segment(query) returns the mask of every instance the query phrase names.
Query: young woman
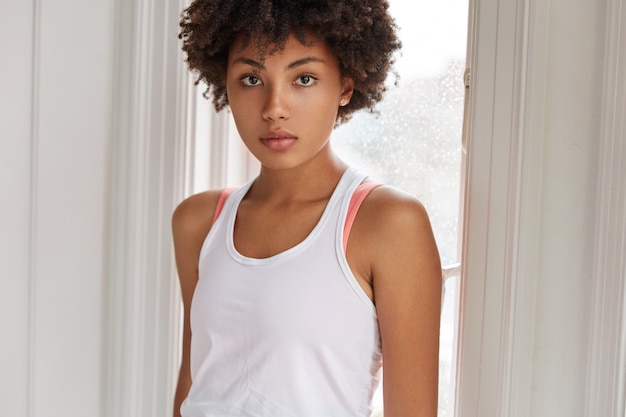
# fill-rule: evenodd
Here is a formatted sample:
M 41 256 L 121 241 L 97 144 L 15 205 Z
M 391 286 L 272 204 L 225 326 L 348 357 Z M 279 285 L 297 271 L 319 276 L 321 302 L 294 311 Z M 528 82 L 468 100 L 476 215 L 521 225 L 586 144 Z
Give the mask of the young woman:
M 379 382 L 382 367 L 385 417 L 436 417 L 437 407 L 439 322 L 441 295 L 441 268 L 427 213 L 415 198 L 389 186 L 373 184 L 364 175 L 346 165 L 333 153 L 329 139 L 333 128 L 359 109 L 371 109 L 382 97 L 384 82 L 399 44 L 385 0 L 256 0 L 252 1 L 196 0 L 183 12 L 181 37 L 189 66 L 208 86 L 217 110 L 229 107 L 243 142 L 262 165 L 258 176 L 241 188 L 202 192 L 183 201 L 173 215 L 174 244 L 184 306 L 183 353 L 173 415 L 187 417 L 335 417 L 370 416 L 372 396 Z

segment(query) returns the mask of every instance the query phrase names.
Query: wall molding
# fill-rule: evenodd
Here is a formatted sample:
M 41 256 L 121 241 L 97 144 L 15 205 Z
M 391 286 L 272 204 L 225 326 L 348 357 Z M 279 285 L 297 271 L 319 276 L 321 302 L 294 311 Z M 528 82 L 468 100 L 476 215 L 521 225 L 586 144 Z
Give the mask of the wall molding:
M 28 335 L 27 374 L 27 416 L 32 417 L 36 416 L 36 379 L 37 369 L 36 365 L 37 327 L 36 319 L 37 315 L 37 278 L 38 274 L 37 261 L 38 228 L 37 215 L 37 207 L 39 187 L 38 181 L 39 177 L 38 167 L 39 163 L 38 156 L 40 136 L 39 127 L 40 100 L 41 40 L 41 0 L 33 0 L 32 5 L 32 57 L 30 127 L 30 156 L 29 211 L 28 286 Z
M 609 416 L 623 417 L 626 413 L 625 396 L 626 390 L 626 142 L 626 123 L 624 115 L 626 111 L 626 7 L 625 0 L 609 0 L 607 4 L 605 48 L 605 64 L 602 103 L 602 128 L 600 138 L 596 207 L 596 229 L 593 258 L 594 264 L 592 311 L 586 393 L 586 417 Z
M 177 37 L 179 16 L 184 5 L 182 0 L 116 0 L 115 5 L 115 69 L 112 108 L 112 144 L 110 152 L 110 174 L 109 245 L 105 311 L 103 372 L 102 415 L 124 417 L 170 416 L 179 354 L 180 316 L 174 313 L 180 308 L 178 284 L 175 277 L 170 225 L 171 213 L 184 194 L 187 127 L 188 81 Z

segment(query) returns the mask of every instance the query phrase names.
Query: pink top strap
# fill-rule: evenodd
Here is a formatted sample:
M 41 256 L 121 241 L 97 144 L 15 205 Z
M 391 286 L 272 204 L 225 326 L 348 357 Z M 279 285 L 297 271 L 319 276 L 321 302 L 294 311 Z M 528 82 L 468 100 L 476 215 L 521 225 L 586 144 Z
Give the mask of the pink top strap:
M 230 187 L 223 190 L 219 197 L 212 222 L 213 225 L 217 220 L 222 210 L 227 199 L 232 193 L 234 191 L 238 188 L 236 187 Z
M 380 183 L 372 182 L 363 182 L 355 190 L 352 196 L 349 204 L 347 216 L 343 234 L 343 249 L 346 250 L 349 235 L 353 224 L 361 204 L 371 191 L 381 185 Z
M 343 247 L 345 252 L 349 235 L 359 209 L 364 200 L 369 194 L 374 189 L 381 185 L 380 183 L 372 182 L 364 182 L 356 188 L 352 196 L 349 204 L 347 216 L 343 234 Z M 231 187 L 223 190 L 219 197 L 212 223 L 214 224 L 221 212 L 227 199 L 237 187 Z

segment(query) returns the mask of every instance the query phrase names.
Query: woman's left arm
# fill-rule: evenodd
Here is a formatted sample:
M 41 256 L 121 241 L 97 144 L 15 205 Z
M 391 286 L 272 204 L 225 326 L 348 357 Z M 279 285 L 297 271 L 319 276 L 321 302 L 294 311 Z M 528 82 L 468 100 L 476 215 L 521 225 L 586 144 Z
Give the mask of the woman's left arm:
M 439 335 L 442 288 L 442 275 L 439 255 L 428 216 L 423 206 L 413 197 L 392 189 L 385 187 L 378 194 L 377 202 L 369 206 L 379 213 L 374 223 L 376 253 L 372 255 L 371 269 L 373 289 L 381 336 L 383 356 L 383 392 L 385 417 L 436 417 L 438 404 Z

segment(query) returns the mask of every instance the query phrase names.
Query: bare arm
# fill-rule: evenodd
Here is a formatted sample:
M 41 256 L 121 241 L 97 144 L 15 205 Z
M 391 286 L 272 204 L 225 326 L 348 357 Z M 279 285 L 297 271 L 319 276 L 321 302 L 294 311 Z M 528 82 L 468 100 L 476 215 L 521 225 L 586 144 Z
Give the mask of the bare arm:
M 440 261 L 428 216 L 422 205 L 412 197 L 387 187 L 374 191 L 371 201 L 363 206 L 363 224 L 368 225 L 369 242 L 365 247 L 367 255 L 370 259 L 371 277 L 381 335 L 383 356 L 383 392 L 385 417 L 436 417 L 437 413 L 439 346 L 439 335 L 442 285 Z
M 184 314 L 182 348 L 182 355 L 178 381 L 174 401 L 173 417 L 180 417 L 180 407 L 187 395 L 191 386 L 190 357 L 191 330 L 190 325 L 190 311 L 192 298 L 198 278 L 198 263 L 201 246 L 211 226 L 212 219 L 220 192 L 206 192 L 188 198 L 180 204 L 174 213 L 172 220 L 172 228 L 176 261 L 182 297 Z

